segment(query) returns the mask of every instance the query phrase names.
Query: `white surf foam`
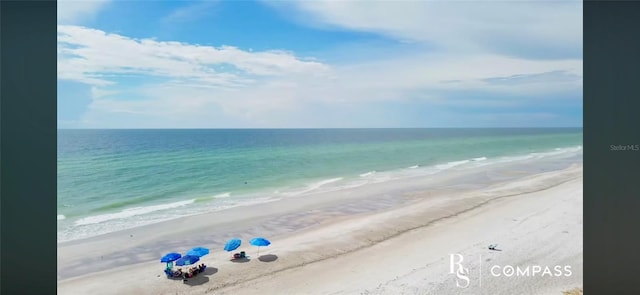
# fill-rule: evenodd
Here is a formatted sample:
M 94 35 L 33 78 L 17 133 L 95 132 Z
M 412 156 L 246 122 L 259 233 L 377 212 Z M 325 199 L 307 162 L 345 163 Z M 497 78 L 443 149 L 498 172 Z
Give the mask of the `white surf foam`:
M 230 192 L 226 192 L 226 193 L 219 194 L 211 196 L 199 198 L 194 199 L 194 202 L 205 202 L 210 201 L 216 199 L 222 199 L 231 197 L 231 193 Z
M 283 193 L 283 195 L 290 196 L 295 196 L 311 192 L 316 190 L 328 184 L 337 182 L 343 180 L 342 176 L 337 178 L 334 178 L 323 180 L 309 184 L 306 188 L 298 191 Z M 276 191 L 277 194 L 280 191 Z
M 463 160 L 461 161 L 455 161 L 449 162 L 445 164 L 436 165 L 436 168 L 443 170 L 451 168 L 457 166 L 465 164 L 471 161 L 469 160 Z
M 342 176 L 337 178 L 333 178 L 320 181 L 309 185 L 309 188 L 314 189 L 318 188 L 327 184 L 332 183 L 343 180 Z
M 533 152 L 528 154 L 515 156 L 506 156 L 495 159 L 493 162 L 498 163 L 506 163 L 511 162 L 524 161 L 534 159 L 541 159 L 549 157 L 560 156 L 568 156 L 575 155 L 582 151 L 582 146 L 578 144 L 578 146 L 558 148 L 555 148 L 552 150 L 541 152 Z
M 204 205 L 193 207 L 186 207 L 194 201 L 190 200 L 163 205 L 152 206 L 139 208 L 133 208 L 117 213 L 89 217 L 82 219 L 80 223 L 76 222 L 71 226 L 58 233 L 58 243 L 87 238 L 99 235 L 111 233 L 138 227 L 205 213 L 219 211 L 236 207 L 248 206 L 281 200 L 277 198 L 264 197 L 260 198 L 241 198 L 241 200 L 236 200 L 232 197 L 220 202 L 203 203 Z
M 359 176 L 365 178 L 363 177 L 368 177 L 373 175 L 377 172 L 375 171 L 371 171 L 364 173 L 359 175 Z
M 157 205 L 142 207 L 138 207 L 125 209 L 117 213 L 104 214 L 86 217 L 78 220 L 73 224 L 78 225 L 84 225 L 100 223 L 111 220 L 118 219 L 122 219 L 131 217 L 139 215 L 147 214 L 152 212 L 157 211 L 172 209 L 188 205 L 194 203 L 194 199 L 182 201 L 166 204 Z
M 61 214 L 58 214 L 57 217 L 58 222 L 59 220 L 63 220 L 66 219 L 65 215 Z
M 226 192 L 226 193 L 215 195 L 212 197 L 215 199 L 223 198 L 227 198 L 231 197 L 231 193 L 230 192 Z
M 567 154 L 574 154 L 579 152 L 582 150 L 582 146 L 580 144 L 579 146 L 569 147 L 560 148 L 556 148 L 552 151 L 551 151 L 532 153 L 528 155 L 533 156 L 537 158 L 544 158 L 544 157 L 560 155 Z

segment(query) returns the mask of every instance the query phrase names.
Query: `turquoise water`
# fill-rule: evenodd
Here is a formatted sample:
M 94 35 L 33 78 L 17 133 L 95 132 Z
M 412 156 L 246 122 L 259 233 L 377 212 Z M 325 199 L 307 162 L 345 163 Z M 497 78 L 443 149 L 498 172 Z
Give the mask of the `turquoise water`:
M 63 241 L 81 238 L 192 214 L 218 210 L 244 204 L 360 185 L 408 175 L 406 171 L 421 171 L 428 168 L 444 170 L 456 165 L 464 165 L 468 160 L 485 161 L 542 153 L 555 153 L 569 151 L 582 144 L 582 129 L 311 129 L 159 130 L 58 130 L 58 240 Z

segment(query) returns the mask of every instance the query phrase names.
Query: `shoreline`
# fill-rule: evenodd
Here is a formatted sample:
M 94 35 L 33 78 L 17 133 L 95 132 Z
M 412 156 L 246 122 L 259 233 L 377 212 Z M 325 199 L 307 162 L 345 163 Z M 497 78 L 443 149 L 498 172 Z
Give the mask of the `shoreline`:
M 436 174 L 446 174 L 453 170 L 459 169 L 458 165 L 464 164 L 461 169 L 474 169 L 478 167 L 487 165 L 491 167 L 526 162 L 548 161 L 545 157 L 555 158 L 559 156 L 562 161 L 576 149 L 580 150 L 580 146 L 571 146 L 541 153 L 533 153 L 500 157 L 488 159 L 484 157 L 464 159 L 425 166 L 416 166 L 378 171 L 372 171 L 351 177 L 335 175 L 312 179 L 300 186 L 283 187 L 273 186 L 266 187 L 262 190 L 246 194 L 234 191 L 223 193 L 215 192 L 212 196 L 204 197 L 200 194 L 192 195 L 182 198 L 168 200 L 160 203 L 142 204 L 138 207 L 125 208 L 120 211 L 96 212 L 88 215 L 65 217 L 61 219 L 59 213 L 58 220 L 58 244 L 90 239 L 102 235 L 201 214 L 224 211 L 238 207 L 264 204 L 285 199 L 289 199 L 321 193 L 326 194 L 374 184 L 382 182 L 393 181 L 404 178 L 428 178 L 432 176 L 440 177 Z
M 543 170 L 550 163 L 543 163 L 536 169 L 536 161 L 489 166 L 491 170 L 483 166 L 433 175 L 401 179 L 383 183 L 376 183 L 345 190 L 277 200 L 272 202 L 235 207 L 225 210 L 189 216 L 78 240 L 58 243 L 58 280 L 65 279 L 88 273 L 141 262 L 154 260 L 168 252 L 176 251 L 183 252 L 197 245 L 211 248 L 211 250 L 222 249 L 224 242 L 232 238 L 250 239 L 256 236 L 275 236 L 292 233 L 316 225 L 322 221 L 371 212 L 383 211 L 404 206 L 412 201 L 444 195 L 456 194 L 534 175 Z M 94 257 L 93 252 L 86 252 L 87 247 L 102 255 Z
M 276 277 L 293 275 L 286 272 L 299 272 L 314 265 L 326 265 L 372 249 L 424 230 L 435 230 L 455 221 L 465 222 L 463 216 L 473 215 L 505 203 L 513 202 L 529 195 L 543 194 L 547 191 L 569 186 L 577 190 L 576 183 L 581 181 L 583 164 L 574 164 L 569 168 L 557 171 L 534 174 L 482 188 L 447 190 L 415 193 L 404 197 L 406 202 L 392 204 L 385 208 L 354 213 L 320 216 L 324 212 L 309 200 L 299 199 L 303 209 L 315 207 L 316 212 L 303 212 L 288 219 L 308 219 L 306 227 L 297 228 L 269 237 L 273 244 L 261 250 L 262 256 L 271 255 L 272 261 L 265 262 L 254 259 L 247 263 L 232 263 L 228 261 L 228 253 L 218 250 L 222 247 L 211 247 L 212 253 L 202 259 L 216 273 L 204 274 L 201 284 L 189 286 L 156 275 L 162 274 L 162 266 L 156 261 L 161 255 L 134 254 L 144 262 L 117 267 L 67 278 L 58 281 L 58 291 L 62 294 L 78 294 L 90 292 L 100 294 L 112 294 L 99 287 L 121 280 L 124 286 L 111 290 L 128 293 L 141 286 L 147 287 L 137 290 L 143 294 L 172 294 L 176 292 L 188 294 L 202 294 L 207 291 L 225 291 L 243 286 L 243 293 L 250 292 L 249 282 L 264 280 L 266 273 Z M 62 251 L 67 253 L 101 245 L 94 253 L 110 253 L 106 249 L 124 241 L 129 242 L 129 255 L 138 250 L 145 250 L 145 246 L 175 234 L 176 244 L 185 243 L 184 249 L 197 246 L 197 240 L 193 236 L 203 224 L 193 228 L 176 226 L 167 234 L 126 239 L 121 233 L 62 246 Z M 210 232 L 242 227 L 237 223 L 230 224 L 218 223 Z M 179 221 L 183 224 L 199 219 L 205 221 L 210 215 L 206 214 Z M 239 250 L 247 251 L 247 255 L 254 256 L 256 248 L 244 244 Z M 251 223 L 259 220 L 261 216 L 255 216 L 244 221 L 244 225 L 252 228 Z M 278 215 L 276 208 L 270 208 L 271 212 L 254 212 L 264 217 L 270 214 Z M 265 227 L 287 224 L 287 216 L 282 219 Z M 125 274 L 136 269 L 141 277 L 129 278 Z M 354 204 L 341 209 L 357 208 L 359 198 L 353 197 Z M 243 242 L 247 240 L 244 235 L 259 234 L 259 228 L 254 227 L 254 231 L 243 235 Z M 152 231 L 153 226 L 136 232 Z M 441 246 L 425 245 L 433 250 Z M 156 225 L 154 229 L 159 230 L 164 226 Z M 284 211 L 292 208 L 279 208 Z M 329 204 L 333 200 L 324 200 Z M 59 263 L 61 255 L 59 246 Z

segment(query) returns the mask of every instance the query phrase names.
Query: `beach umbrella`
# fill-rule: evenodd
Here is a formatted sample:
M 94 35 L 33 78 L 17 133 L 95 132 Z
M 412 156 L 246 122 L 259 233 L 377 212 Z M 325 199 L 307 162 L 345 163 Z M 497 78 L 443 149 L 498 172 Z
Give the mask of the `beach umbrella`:
M 186 255 L 177 260 L 176 261 L 176 265 L 180 266 L 191 265 L 199 261 L 200 258 L 197 256 Z
M 224 250 L 229 252 L 237 249 L 241 244 L 241 240 L 239 239 L 230 239 L 226 244 L 224 248 Z
M 169 253 L 162 257 L 160 262 L 167 263 L 177 260 L 183 256 L 179 253 L 171 252 L 173 253 Z
M 195 247 L 186 253 L 186 255 L 201 257 L 206 255 L 209 254 L 209 249 L 202 247 Z
M 272 243 L 266 239 L 261 237 L 258 237 L 251 240 L 250 243 L 252 245 L 260 247 L 263 246 L 268 246 Z M 258 249 L 258 257 L 259 255 L 259 247 Z
M 172 269 L 173 267 L 173 261 L 177 260 L 177 259 L 181 258 L 181 254 L 179 253 L 171 252 L 173 253 L 169 253 L 162 257 L 160 262 L 165 263 L 166 263 L 166 268 L 168 269 Z

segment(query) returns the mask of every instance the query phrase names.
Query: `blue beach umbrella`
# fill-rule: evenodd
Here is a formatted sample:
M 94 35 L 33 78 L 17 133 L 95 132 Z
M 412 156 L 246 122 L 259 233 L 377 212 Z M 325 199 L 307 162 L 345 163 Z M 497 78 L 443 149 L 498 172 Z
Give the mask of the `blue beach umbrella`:
M 206 255 L 209 254 L 209 249 L 202 247 L 195 247 L 186 253 L 186 255 L 201 257 Z
M 179 259 L 182 255 L 179 253 L 172 252 L 167 254 L 161 258 L 160 262 L 165 263 L 166 263 L 166 268 L 168 269 L 172 269 L 173 265 L 172 266 L 172 262 Z
M 252 245 L 260 247 L 263 246 L 268 246 L 272 243 L 266 239 L 261 237 L 258 237 L 251 240 L 250 243 Z M 258 249 L 258 257 L 259 255 L 259 247 Z
M 230 239 L 226 244 L 224 248 L 224 250 L 229 252 L 237 249 L 241 244 L 241 240 L 239 239 Z
M 162 257 L 160 262 L 166 263 L 175 261 L 182 257 L 183 256 L 179 253 L 171 252 L 173 253 L 169 253 Z
M 177 260 L 176 261 L 176 265 L 180 266 L 191 265 L 199 261 L 200 258 L 197 256 L 186 255 Z

